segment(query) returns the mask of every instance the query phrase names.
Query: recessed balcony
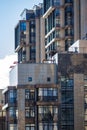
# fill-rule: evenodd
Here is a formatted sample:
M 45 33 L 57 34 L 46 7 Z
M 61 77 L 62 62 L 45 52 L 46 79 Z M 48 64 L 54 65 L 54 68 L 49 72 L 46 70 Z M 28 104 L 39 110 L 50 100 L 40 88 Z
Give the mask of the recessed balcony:
M 15 115 L 14 117 L 10 117 L 8 118 L 9 122 L 13 124 L 14 122 L 16 125 L 17 121 L 17 117 Z
M 47 121 L 55 122 L 53 121 L 58 122 L 58 114 L 56 114 L 58 113 L 54 114 L 50 112 L 46 113 L 45 114 L 43 113 L 40 114 L 39 112 L 38 118 L 39 122 L 49 122 Z
M 73 35 L 71 34 L 67 34 L 69 35 L 65 35 L 65 40 L 68 39 L 72 39 L 73 37 Z
M 50 32 L 45 35 L 45 39 L 46 38 L 54 31 L 55 31 L 55 26 L 54 29 L 53 27 L 51 31 L 50 29 Z
M 47 44 L 45 47 L 46 50 L 53 42 L 63 40 L 66 38 L 64 37 L 60 37 L 58 36 L 57 38 L 57 36 L 54 38 L 48 43 Z
M 58 96 L 52 96 L 54 95 L 50 96 L 40 96 L 38 97 L 38 101 L 58 101 Z M 53 51 L 54 51 L 54 50 L 53 49 Z
M 25 120 L 26 124 L 30 124 L 28 123 L 32 124 L 30 123 L 34 124 L 35 122 L 35 117 L 25 117 Z
M 65 27 L 58 24 L 56 24 L 56 29 L 64 29 Z
M 57 101 L 53 102 L 55 101 L 48 102 L 47 100 L 47 102 L 43 101 L 45 102 L 39 101 L 35 104 L 40 105 L 49 105 L 47 104 L 54 105 L 59 105 L 59 102 Z
M 15 52 L 18 52 L 21 48 L 26 46 L 26 42 L 23 42 L 21 41 L 15 50 Z M 28 45 L 27 44 L 27 46 L 28 46 Z
M 15 52 L 18 52 L 21 48 L 21 46 L 19 44 L 15 50 Z
M 64 4 L 58 4 L 60 5 L 55 4 L 54 7 L 57 8 L 64 8 Z
M 66 24 L 65 27 L 65 29 L 69 28 L 73 28 L 73 25 L 71 24 Z

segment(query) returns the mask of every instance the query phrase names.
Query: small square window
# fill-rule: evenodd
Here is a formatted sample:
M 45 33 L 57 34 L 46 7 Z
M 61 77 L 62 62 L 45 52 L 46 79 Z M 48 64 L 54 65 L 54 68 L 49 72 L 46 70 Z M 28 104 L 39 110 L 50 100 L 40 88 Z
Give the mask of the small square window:
M 28 77 L 28 81 L 31 82 L 32 81 L 32 77 Z
M 47 81 L 50 82 L 51 80 L 51 78 L 49 77 L 47 77 Z

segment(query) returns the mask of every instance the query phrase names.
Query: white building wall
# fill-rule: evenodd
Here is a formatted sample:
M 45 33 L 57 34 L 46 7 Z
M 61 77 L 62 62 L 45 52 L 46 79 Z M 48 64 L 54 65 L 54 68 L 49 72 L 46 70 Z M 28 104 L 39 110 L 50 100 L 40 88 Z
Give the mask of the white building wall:
M 69 47 L 69 52 L 76 52 L 77 51 L 79 53 L 87 53 L 87 40 L 77 40 L 73 45 Z
M 14 86 L 18 84 L 18 65 L 15 66 L 10 70 L 9 75 L 9 84 L 10 86 Z

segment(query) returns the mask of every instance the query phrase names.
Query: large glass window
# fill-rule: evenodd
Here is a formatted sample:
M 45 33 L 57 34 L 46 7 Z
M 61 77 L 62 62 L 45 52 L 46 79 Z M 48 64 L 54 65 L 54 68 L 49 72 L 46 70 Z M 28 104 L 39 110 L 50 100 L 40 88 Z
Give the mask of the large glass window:
M 32 105 L 31 107 L 26 107 L 25 110 L 25 117 L 29 118 L 30 117 L 34 117 L 35 115 L 35 109 Z
M 33 20 L 34 21 L 30 21 L 30 43 L 35 43 L 36 42 L 35 33 L 36 28 L 35 27 L 35 21 Z
M 66 89 L 71 87 L 72 89 L 74 85 L 74 81 L 73 78 L 68 78 L 64 76 L 62 76 L 61 79 L 61 85 L 62 89 L 64 86 L 65 88 Z
M 65 12 L 72 12 L 72 6 L 68 6 L 65 8 Z
M 60 27 L 60 18 L 57 17 L 55 20 L 55 25 L 56 27 Z
M 26 124 L 25 126 L 25 130 L 35 130 L 35 124 Z
M 34 37 L 31 33 L 30 39 L 30 43 L 35 43 L 36 42 L 35 35 Z
M 26 61 L 26 48 L 24 46 L 22 49 L 22 61 Z
M 68 36 L 73 36 L 73 29 L 69 27 L 69 29 L 68 27 L 65 31 L 65 35 Z
M 9 110 L 9 117 L 15 118 L 16 116 L 16 108 L 14 107 L 10 107 Z
M 33 21 L 30 21 L 30 25 L 34 27 L 35 25 L 35 20 L 31 20 Z
M 65 51 L 67 51 L 69 47 L 73 44 L 73 39 L 68 39 L 66 40 L 65 41 Z
M 56 9 L 55 12 L 55 16 L 60 16 L 60 9 Z
M 64 130 L 74 130 L 74 126 L 72 125 L 66 125 L 66 122 L 62 127 L 61 125 L 61 129 Z
M 61 91 L 62 89 L 61 94 L 61 99 L 62 105 L 66 104 L 67 105 L 72 105 L 73 103 L 73 92 L 74 82 L 73 78 L 63 77 L 61 77 Z
M 18 25 L 15 29 L 15 49 L 16 49 L 20 42 L 20 30 L 19 23 Z
M 39 123 L 39 130 L 58 130 L 58 124 L 56 123 Z
M 46 122 L 56 120 L 58 120 L 58 107 L 56 106 L 39 106 L 38 110 L 39 114 L 39 120 L 42 121 Z
M 44 13 L 48 10 L 51 5 L 51 4 L 50 0 L 45 0 L 44 3 Z
M 55 35 L 57 36 L 54 37 L 59 38 L 60 36 L 60 30 L 59 29 L 55 31 Z
M 26 22 L 21 21 L 20 24 L 20 29 L 21 31 L 25 31 L 26 29 Z
M 73 24 L 72 15 L 68 14 L 66 14 L 65 21 L 65 25 L 72 25 Z
M 65 25 L 73 25 L 74 20 L 73 19 L 73 6 L 67 6 L 65 9 Z
M 45 34 L 49 33 L 52 29 L 54 26 L 55 28 L 55 15 L 54 11 L 46 18 L 45 23 L 45 28 L 46 26 L 45 30 Z
M 68 109 L 62 109 L 62 115 L 61 113 L 63 122 L 64 120 L 67 121 L 73 121 L 74 119 L 74 115 L 73 117 L 74 113 L 72 107 L 71 109 L 67 108 Z
M 10 124 L 9 126 L 9 130 L 19 130 L 17 128 L 17 124 Z
M 36 57 L 35 54 L 37 53 L 31 53 L 30 58 L 31 61 L 35 61 Z
M 60 0 L 53 0 L 55 6 L 60 5 Z
M 31 53 L 33 52 L 33 54 L 36 50 L 36 47 L 33 45 L 30 47 Z
M 72 104 L 73 102 L 73 92 L 71 91 L 64 91 L 60 94 L 62 94 L 61 99 L 62 97 L 62 103 L 65 104 Z
M 49 100 L 49 101 L 53 100 L 57 101 L 58 99 L 58 89 L 56 88 L 39 88 L 38 92 L 39 100 L 47 100 L 45 101 Z
M 17 97 L 17 91 L 15 90 L 9 90 L 9 99 L 10 103 L 16 103 Z
M 70 129 L 68 130 L 73 130 L 74 126 L 74 82 L 72 73 L 69 77 L 65 76 L 61 76 L 61 127 L 63 130 L 68 129 L 66 130 Z
M 25 99 L 32 100 L 36 99 L 35 98 L 35 94 L 34 90 L 26 89 L 25 90 Z
M 65 0 L 65 3 L 72 3 L 74 1 L 72 0 Z

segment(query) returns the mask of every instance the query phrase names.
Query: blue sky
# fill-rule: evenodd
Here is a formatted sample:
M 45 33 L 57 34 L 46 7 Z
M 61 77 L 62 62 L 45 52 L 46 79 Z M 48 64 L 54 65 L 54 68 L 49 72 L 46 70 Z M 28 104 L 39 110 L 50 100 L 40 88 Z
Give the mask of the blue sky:
M 6 88 L 9 84 L 9 74 L 10 68 L 8 68 L 12 65 L 14 65 L 13 62 L 16 61 L 17 61 L 17 57 L 14 52 L 14 29 L 20 18 L 20 15 L 22 11 L 26 8 L 28 9 L 32 9 L 33 6 L 42 2 L 44 1 L 42 0 L 2 0 L 2 3 L 0 0 L 0 89 Z
M 2 0 L 2 2 L 0 2 L 0 59 L 3 59 L 6 55 L 10 55 L 14 53 L 14 27 L 15 27 L 17 23 L 20 18 L 20 15 L 24 8 L 31 9 L 32 9 L 32 7 L 36 4 L 40 3 L 44 0 Z

